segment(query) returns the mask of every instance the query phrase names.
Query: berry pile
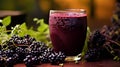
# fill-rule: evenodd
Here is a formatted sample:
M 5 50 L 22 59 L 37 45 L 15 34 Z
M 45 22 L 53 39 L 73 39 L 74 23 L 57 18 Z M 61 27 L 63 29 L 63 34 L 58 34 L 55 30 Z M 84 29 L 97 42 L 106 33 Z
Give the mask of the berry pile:
M 113 13 L 112 21 L 113 25 L 111 26 L 104 25 L 102 28 L 95 31 L 90 35 L 88 43 L 88 50 L 85 55 L 85 59 L 88 61 L 95 61 L 107 58 L 109 58 L 113 57 L 114 59 L 115 60 L 120 61 L 120 3 L 117 3 L 117 8 L 114 14 Z
M 95 49 L 89 49 L 86 54 L 85 57 L 86 60 L 89 61 L 95 61 L 99 59 L 100 57 L 100 51 L 98 49 L 94 48 Z
M 106 58 L 110 56 L 108 51 L 104 48 L 104 45 L 106 42 L 107 41 L 105 36 L 101 34 L 101 31 L 99 30 L 94 31 L 91 35 L 90 35 L 88 43 L 88 51 L 86 53 L 84 58 L 88 61 L 96 61 L 102 59 L 102 58 Z M 103 56 L 104 54 L 104 57 Z M 106 56 L 107 57 L 105 57 L 105 56 Z
M 28 35 L 23 36 L 25 37 L 21 37 L 17 35 L 13 35 L 9 40 L 4 43 L 5 44 L 0 45 L 0 67 L 13 67 L 14 64 L 21 63 L 25 63 L 27 67 L 33 67 L 35 65 L 43 63 L 47 63 L 50 62 L 52 64 L 56 64 L 63 63 L 66 57 L 66 55 L 62 52 L 56 52 L 51 48 L 48 47 L 48 45 L 47 47 L 45 43 L 38 41 L 34 40 L 36 39 L 31 37 Z
M 114 60 L 120 60 L 120 43 L 119 45 L 120 41 L 120 31 L 118 27 L 114 26 L 109 27 L 107 26 L 103 26 L 103 28 L 95 31 L 90 35 L 88 43 L 88 50 L 85 55 L 85 59 L 88 61 L 95 61 L 107 58 L 116 57 L 118 57 Z

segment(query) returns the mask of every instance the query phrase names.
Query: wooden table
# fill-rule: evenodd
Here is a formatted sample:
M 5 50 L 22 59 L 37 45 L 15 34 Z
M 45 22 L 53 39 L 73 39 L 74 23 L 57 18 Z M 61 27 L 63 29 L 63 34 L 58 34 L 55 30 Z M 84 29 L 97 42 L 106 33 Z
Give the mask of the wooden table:
M 103 61 L 91 62 L 81 62 L 80 60 L 79 64 L 76 64 L 72 62 L 69 62 L 65 63 L 63 67 L 120 67 L 120 62 L 118 62 L 111 60 L 101 60 Z M 35 66 L 38 67 L 62 67 L 57 65 L 52 65 L 49 63 L 47 64 L 43 64 Z M 15 67 L 26 67 L 25 64 L 17 64 L 15 65 L 13 66 Z

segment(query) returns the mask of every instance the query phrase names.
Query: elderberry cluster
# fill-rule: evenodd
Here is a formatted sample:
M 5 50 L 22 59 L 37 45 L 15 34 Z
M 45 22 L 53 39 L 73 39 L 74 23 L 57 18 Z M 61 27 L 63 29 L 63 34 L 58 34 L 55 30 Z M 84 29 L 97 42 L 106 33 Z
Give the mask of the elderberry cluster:
M 108 58 L 112 58 L 110 57 L 114 58 L 114 60 L 120 61 L 120 3 L 116 3 L 116 10 L 115 10 L 113 15 L 111 19 L 113 20 L 111 21 L 113 25 L 111 26 L 104 25 L 101 29 L 95 31 L 90 35 L 88 43 L 88 50 L 85 55 L 85 59 L 88 61 L 94 61 L 103 59 Z
M 102 34 L 100 30 L 97 30 L 95 31 L 90 35 L 88 43 L 88 51 L 86 53 L 84 58 L 88 61 L 95 61 L 105 58 L 105 56 L 108 56 L 105 54 L 108 54 L 108 51 L 103 47 L 105 42 L 106 42 L 106 37 L 103 35 Z M 104 58 L 103 56 L 104 54 Z
M 22 37 L 21 37 L 17 35 L 13 35 L 11 38 L 2 45 L 0 45 L 1 49 L 0 50 L 0 67 L 12 67 L 15 65 L 13 64 L 22 63 L 26 63 L 24 64 L 28 67 L 33 67 L 35 65 L 45 63 L 57 64 L 62 63 L 64 62 L 66 55 L 62 52 L 56 52 L 52 49 L 54 48 L 49 48 L 45 43 L 38 41 L 34 40 L 36 39 L 29 36 L 31 35 L 26 35 Z
M 111 58 L 112 56 L 112 58 L 116 57 L 118 58 L 114 60 L 119 60 L 120 58 L 120 44 L 119 46 L 120 40 L 120 28 L 119 24 L 120 22 L 118 21 L 111 21 L 113 22 L 113 26 L 108 26 L 106 25 L 104 26 L 100 29 L 95 31 L 90 35 L 88 43 L 88 50 L 85 55 L 85 59 L 88 61 L 94 61 L 101 60 L 107 58 Z M 114 16 L 113 19 L 115 19 Z
M 17 35 L 13 35 L 10 39 L 9 41 L 12 45 L 13 43 L 17 45 L 21 45 L 26 44 L 24 45 L 29 45 L 34 41 L 36 41 L 35 38 L 30 37 L 30 35 L 25 35 L 24 37 L 20 37 Z

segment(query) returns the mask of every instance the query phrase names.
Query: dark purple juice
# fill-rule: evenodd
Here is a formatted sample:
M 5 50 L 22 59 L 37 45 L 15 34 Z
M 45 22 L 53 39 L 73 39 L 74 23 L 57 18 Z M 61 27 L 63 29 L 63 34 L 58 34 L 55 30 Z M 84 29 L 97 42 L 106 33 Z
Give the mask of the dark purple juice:
M 74 13 L 76 14 L 72 13 L 54 13 L 50 14 L 49 20 L 50 30 L 50 37 L 55 51 L 61 51 L 65 52 L 66 55 L 76 55 L 80 53 L 81 52 L 84 45 L 85 38 L 86 38 L 87 22 L 87 18 L 86 14 L 82 14 L 76 13 L 78 14 Z

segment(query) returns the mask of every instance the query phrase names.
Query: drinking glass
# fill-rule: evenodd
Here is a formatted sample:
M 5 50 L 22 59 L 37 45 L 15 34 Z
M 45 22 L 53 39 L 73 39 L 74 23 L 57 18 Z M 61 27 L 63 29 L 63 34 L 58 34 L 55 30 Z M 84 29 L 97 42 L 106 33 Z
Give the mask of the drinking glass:
M 49 19 L 50 36 L 50 38 L 52 42 L 53 47 L 56 52 L 61 51 L 65 53 L 65 54 L 69 56 L 73 56 L 79 54 L 82 50 L 84 45 L 85 37 L 86 39 L 87 23 L 87 15 L 84 9 L 80 10 L 82 9 L 68 9 L 66 10 L 50 10 Z

